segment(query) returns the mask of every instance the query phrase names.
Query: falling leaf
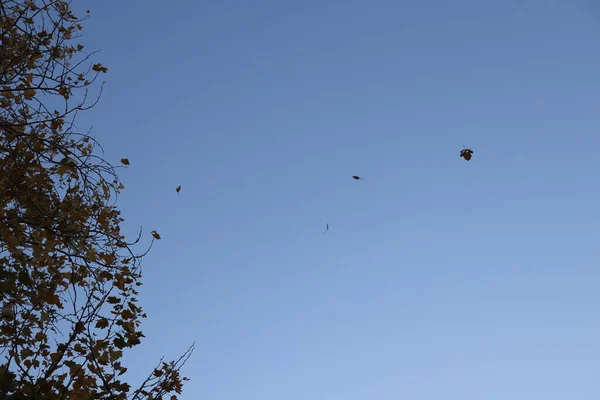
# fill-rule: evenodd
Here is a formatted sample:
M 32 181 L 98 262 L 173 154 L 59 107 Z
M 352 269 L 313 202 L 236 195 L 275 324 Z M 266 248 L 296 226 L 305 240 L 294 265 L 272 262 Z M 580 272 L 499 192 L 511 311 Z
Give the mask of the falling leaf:
M 123 158 L 120 160 L 123 165 L 130 165 L 130 163 L 128 159 L 127 158 Z
M 360 177 L 355 175 L 356 176 L 352 176 L 353 179 L 358 180 L 364 180 L 364 179 Z
M 181 189 L 181 185 L 176 188 L 176 192 L 179 193 Z
M 152 236 L 156 239 L 158 240 L 162 239 L 161 238 L 157 231 L 153 230 L 154 231 L 151 231 Z
M 462 150 L 461 149 L 460 156 L 461 157 L 468 161 L 471 160 L 473 152 L 471 149 L 466 148 Z

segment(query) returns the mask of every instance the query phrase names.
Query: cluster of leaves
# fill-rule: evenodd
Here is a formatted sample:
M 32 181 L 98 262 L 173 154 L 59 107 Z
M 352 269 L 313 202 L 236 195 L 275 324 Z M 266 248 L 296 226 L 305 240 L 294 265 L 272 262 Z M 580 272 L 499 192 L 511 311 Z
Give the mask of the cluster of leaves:
M 128 243 L 120 231 L 121 215 L 115 204 L 116 197 L 123 188 L 116 174 L 116 168 L 102 158 L 100 145 L 87 133 L 77 131 L 74 123 L 77 113 L 95 105 L 102 90 L 92 103 L 88 102 L 88 90 L 100 74 L 108 71 L 102 64 L 93 64 L 81 44 L 75 44 L 84 19 L 74 15 L 67 0 L 3 0 L 0 5 L 0 298 L 2 308 L 0 327 L 0 399 L 14 398 L 75 399 L 160 399 L 170 394 L 175 400 L 185 379 L 178 372 L 193 350 L 193 346 L 177 361 L 160 363 L 135 390 L 120 379 L 127 369 L 121 362 L 123 350 L 141 344 L 140 321 L 146 316 L 137 300 L 141 275 L 140 262 L 147 251 L 135 254 L 133 247 L 140 238 Z M 153 231 L 155 240 L 161 237 Z

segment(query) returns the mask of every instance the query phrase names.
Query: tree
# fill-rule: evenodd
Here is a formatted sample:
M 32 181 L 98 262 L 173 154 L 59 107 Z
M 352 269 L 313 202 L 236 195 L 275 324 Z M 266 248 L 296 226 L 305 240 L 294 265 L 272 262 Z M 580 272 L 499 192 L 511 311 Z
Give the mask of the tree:
M 0 319 L 0 378 L 0 399 L 160 399 L 169 395 L 176 399 L 186 378 L 180 375 L 180 369 L 193 351 L 193 344 L 178 361 L 160 363 L 135 390 L 121 379 L 127 368 L 120 363 L 124 350 L 140 344 L 141 338 L 140 321 L 146 317 L 136 298 L 141 281 L 141 261 L 159 235 L 153 230 L 150 247 L 139 254 L 134 249 L 142 234 L 129 243 L 120 231 L 121 215 L 114 203 L 123 186 L 117 176 L 117 167 L 107 162 L 97 141 L 87 132 L 79 132 L 74 124 L 77 114 L 94 106 L 100 97 L 102 86 L 90 102 L 90 91 L 99 75 L 107 72 L 107 67 L 91 61 L 93 54 L 77 43 L 85 18 L 75 16 L 67 0 L 5 0 L 0 2 L 0 291 L 2 311 Z

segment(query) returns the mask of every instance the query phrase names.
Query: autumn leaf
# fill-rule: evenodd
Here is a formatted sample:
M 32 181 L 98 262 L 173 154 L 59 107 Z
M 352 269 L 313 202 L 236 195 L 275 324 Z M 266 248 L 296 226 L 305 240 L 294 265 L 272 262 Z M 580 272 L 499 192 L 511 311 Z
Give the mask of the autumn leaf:
M 151 231 L 152 236 L 157 240 L 160 240 L 161 238 L 161 237 L 157 231 L 153 230 L 154 231 Z
M 116 337 L 113 341 L 114 344 L 117 348 L 122 349 L 128 345 L 122 337 Z
M 69 366 L 69 371 L 71 376 L 74 376 L 78 374 L 81 370 L 82 366 L 78 364 L 74 363 Z
M 25 90 L 24 90 L 23 94 L 26 100 L 32 100 L 36 93 L 36 91 L 32 89 L 27 89 Z
M 98 357 L 98 360 L 101 365 L 107 365 L 109 362 L 109 355 L 108 353 L 104 353 Z
M 14 319 L 15 314 L 13 308 L 10 304 L 7 304 L 3 306 L 1 312 L 2 317 L 11 320 L 13 317 Z
M 113 278 L 113 274 L 107 271 L 101 271 L 99 274 L 99 278 L 106 280 L 109 280 Z
M 108 327 L 109 323 L 107 319 L 105 318 L 101 318 L 96 322 L 95 327 L 100 329 Z
M 466 148 L 462 150 L 461 149 L 460 156 L 461 157 L 468 161 L 471 160 L 473 152 L 473 150 Z
M 43 299 L 48 303 L 46 304 L 59 306 L 61 309 L 62 307 L 60 298 L 54 293 L 49 291 L 44 295 Z
M 18 279 L 21 284 L 25 285 L 29 285 L 31 282 L 31 280 L 26 270 L 20 270 L 18 274 Z
M 130 165 L 130 161 L 126 158 L 123 158 L 120 160 L 123 165 Z
M 57 363 L 62 358 L 62 354 L 60 352 L 57 352 L 50 354 L 50 358 L 52 362 Z
M 92 70 L 98 72 L 102 72 L 106 73 L 107 72 L 107 68 L 98 63 L 92 66 Z
M 176 188 L 176 192 L 179 193 L 181 189 L 181 185 Z
M 78 321 L 75 325 L 74 331 L 77 333 L 81 333 L 85 331 L 85 327 L 83 323 L 79 322 Z
M 21 358 L 24 359 L 25 359 L 34 355 L 35 353 L 34 351 L 28 348 L 25 348 L 21 350 Z
M 133 334 L 135 333 L 135 328 L 133 322 L 129 321 L 130 322 L 124 322 L 122 325 L 123 327 L 128 333 Z

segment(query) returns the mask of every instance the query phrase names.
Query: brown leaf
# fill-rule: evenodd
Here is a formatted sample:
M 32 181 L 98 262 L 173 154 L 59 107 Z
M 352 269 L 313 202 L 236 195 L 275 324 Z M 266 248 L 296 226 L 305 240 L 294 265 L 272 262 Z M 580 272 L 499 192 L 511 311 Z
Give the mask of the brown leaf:
M 181 189 L 181 185 L 176 188 L 176 192 L 179 193 Z
M 101 318 L 96 322 L 95 327 L 100 329 L 108 327 L 109 323 L 107 319 L 105 318 Z
M 21 358 L 24 359 L 28 358 L 34 355 L 35 353 L 35 352 L 28 348 L 25 348 L 21 350 Z
M 157 240 L 160 240 L 161 238 L 161 237 L 158 233 L 158 232 L 154 230 L 152 231 L 151 232 L 152 236 Z
M 32 89 L 27 89 L 25 90 L 24 90 L 23 94 L 26 100 L 32 100 L 36 93 L 36 91 Z
M 130 165 L 130 161 L 126 158 L 123 158 L 120 160 L 123 165 Z
M 2 307 L 1 315 L 2 317 L 3 318 L 7 319 L 11 321 L 15 314 L 13 308 L 10 304 L 7 304 Z
M 98 63 L 92 66 L 92 70 L 98 72 L 102 72 L 106 73 L 107 72 L 107 68 Z
M 462 150 L 461 149 L 460 156 L 461 157 L 468 161 L 471 160 L 473 152 L 473 150 L 466 148 Z
M 78 321 L 75 325 L 75 332 L 77 333 L 81 333 L 85 331 L 85 327 L 83 323 L 79 322 Z
M 78 364 L 74 363 L 70 365 L 69 370 L 71 376 L 74 376 L 79 373 L 82 367 Z
M 52 361 L 52 362 L 56 363 L 62 358 L 62 354 L 60 352 L 56 352 L 51 354 L 50 353 L 50 358 Z

